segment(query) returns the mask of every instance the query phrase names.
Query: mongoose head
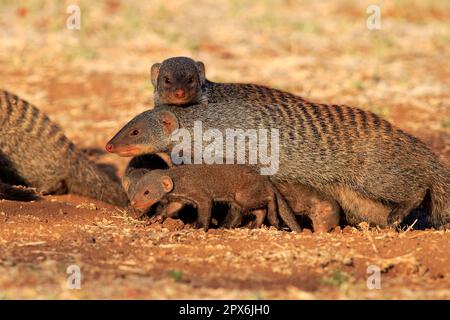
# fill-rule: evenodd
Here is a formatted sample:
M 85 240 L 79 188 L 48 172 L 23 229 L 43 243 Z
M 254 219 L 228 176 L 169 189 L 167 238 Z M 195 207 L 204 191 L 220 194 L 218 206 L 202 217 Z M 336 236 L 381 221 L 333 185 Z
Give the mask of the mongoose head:
M 142 177 L 150 171 L 149 169 L 142 168 L 136 169 L 135 169 L 128 174 L 122 177 L 122 185 L 125 191 L 128 194 L 129 198 L 131 194 L 134 194 L 134 191 L 137 184 Z
M 205 82 L 205 67 L 203 63 L 199 61 L 195 61 L 186 57 L 174 57 L 163 61 L 162 63 L 156 63 L 151 66 L 151 81 L 154 87 L 154 99 L 155 105 L 165 104 L 178 106 L 197 103 L 201 101 L 203 97 L 203 92 L 202 88 Z
M 168 151 L 172 144 L 171 137 L 172 133 L 179 128 L 179 122 L 175 115 L 169 111 L 161 109 L 156 109 L 145 111 L 134 118 L 123 127 L 106 145 L 106 150 L 111 153 L 115 153 L 123 157 L 128 157 L 135 156 L 147 153 L 154 153 Z
M 131 205 L 137 209 L 143 210 L 147 209 L 156 203 L 160 201 L 166 194 L 171 192 L 174 186 L 172 178 L 168 176 L 166 170 L 153 170 L 142 177 L 138 182 L 133 193 L 130 195 Z

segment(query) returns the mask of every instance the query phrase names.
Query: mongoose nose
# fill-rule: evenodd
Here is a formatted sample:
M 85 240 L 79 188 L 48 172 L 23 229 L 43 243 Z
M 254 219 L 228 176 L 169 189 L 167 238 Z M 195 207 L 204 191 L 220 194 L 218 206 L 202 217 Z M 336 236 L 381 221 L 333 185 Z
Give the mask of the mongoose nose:
M 175 96 L 178 98 L 184 98 L 185 94 L 184 90 L 180 89 L 179 89 L 175 91 Z
M 109 143 L 108 143 L 105 148 L 107 150 L 105 151 L 112 152 L 113 150 L 113 145 Z

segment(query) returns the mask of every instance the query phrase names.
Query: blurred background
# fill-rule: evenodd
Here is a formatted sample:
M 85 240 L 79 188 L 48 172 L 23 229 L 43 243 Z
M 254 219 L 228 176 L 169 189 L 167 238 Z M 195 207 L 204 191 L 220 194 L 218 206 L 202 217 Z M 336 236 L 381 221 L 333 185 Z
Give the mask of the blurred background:
M 2 71 L 0 86 L 23 96 L 50 114 L 67 132 L 70 137 L 83 146 L 101 145 L 128 119 L 152 104 L 152 87 L 149 80 L 150 65 L 171 56 L 186 55 L 205 62 L 208 77 L 214 81 L 259 83 L 305 96 L 316 101 L 348 104 L 371 110 L 424 139 L 446 158 L 450 158 L 450 65 L 450 1 L 415 0 L 377 1 L 381 11 L 381 30 L 370 30 L 365 26 L 370 14 L 366 12 L 372 1 L 350 1 L 238 0 L 216 1 L 212 0 L 130 1 L 111 0 L 101 1 L 50 1 L 36 0 L 24 1 L 2 0 L 0 6 L 0 67 Z M 80 30 L 69 30 L 65 24 L 70 15 L 67 11 L 70 4 L 79 5 L 81 21 Z

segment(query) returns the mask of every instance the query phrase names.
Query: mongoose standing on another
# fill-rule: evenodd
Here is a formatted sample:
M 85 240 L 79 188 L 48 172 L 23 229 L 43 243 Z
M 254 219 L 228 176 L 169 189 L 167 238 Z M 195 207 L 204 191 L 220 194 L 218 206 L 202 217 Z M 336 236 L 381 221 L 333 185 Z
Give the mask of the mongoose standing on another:
M 238 91 L 243 98 L 247 94 L 252 98 L 228 102 L 195 104 L 185 108 L 163 106 L 141 113 L 124 126 L 106 145 L 106 150 L 124 156 L 137 155 L 143 153 L 171 152 L 177 141 L 172 139 L 172 133 L 180 128 L 186 129 L 195 138 L 194 122 L 201 121 L 203 130 L 216 129 L 225 137 L 229 129 L 262 129 L 279 128 L 279 169 L 270 179 L 275 182 L 280 181 L 305 185 L 336 200 L 351 221 L 366 221 L 382 226 L 392 225 L 402 221 L 409 212 L 420 205 L 429 193 L 431 201 L 428 207 L 430 223 L 436 227 L 442 226 L 450 217 L 450 172 L 420 140 L 406 133 L 370 112 L 346 106 L 317 104 L 288 93 L 255 85 L 251 86 L 232 86 L 233 90 Z M 249 165 L 258 170 L 263 166 L 259 163 Z M 249 142 L 246 138 L 245 149 L 250 150 Z M 223 95 L 233 95 L 231 91 Z M 237 150 L 235 141 L 235 160 Z
M 302 100 L 302 98 L 289 93 L 283 92 L 258 85 L 243 83 L 219 83 L 211 81 L 206 78 L 206 69 L 204 63 L 200 61 L 195 61 L 188 57 L 171 57 L 160 63 L 153 64 L 151 68 L 151 81 L 154 87 L 154 106 L 166 105 L 185 106 L 201 103 L 239 103 L 240 101 L 253 102 L 261 106 L 276 102 L 274 99 L 278 99 L 287 103 Z
M 7 91 L 0 91 L 0 160 L 3 164 L 0 168 L 0 176 L 5 182 L 18 183 L 33 187 L 43 194 L 72 193 L 101 200 L 115 205 L 126 206 L 128 202 L 127 196 L 118 182 L 114 181 L 103 172 L 68 140 L 59 127 L 51 121 L 48 117 L 26 101 Z
M 135 188 L 135 194 L 131 196 L 131 203 L 134 207 L 145 209 L 162 200 L 174 201 L 184 204 L 190 204 L 198 209 L 198 220 L 203 229 L 208 230 L 211 219 L 211 213 L 213 202 L 225 202 L 230 204 L 230 224 L 239 225 L 243 214 L 256 210 L 267 209 L 267 216 L 271 225 L 278 225 L 277 211 L 282 218 L 288 216 L 282 211 L 291 211 L 269 180 L 243 165 L 183 165 L 165 170 L 152 170 L 139 180 Z M 297 222 L 284 221 L 292 230 L 301 231 Z M 262 224 L 265 216 L 259 212 L 254 215 L 259 218 L 258 227 Z

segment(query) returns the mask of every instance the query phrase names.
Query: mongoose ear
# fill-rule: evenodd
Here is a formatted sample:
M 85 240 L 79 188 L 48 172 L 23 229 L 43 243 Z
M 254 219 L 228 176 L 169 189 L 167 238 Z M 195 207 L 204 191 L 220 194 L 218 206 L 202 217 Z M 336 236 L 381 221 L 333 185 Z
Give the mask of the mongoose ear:
M 173 180 L 168 176 L 162 176 L 160 179 L 162 187 L 163 187 L 164 192 L 166 192 L 167 193 L 172 191 L 174 185 L 173 184 Z
M 170 134 L 180 127 L 179 126 L 178 120 L 174 114 L 172 112 L 168 111 L 162 111 L 161 114 L 161 120 L 163 128 L 165 134 Z
M 130 179 L 128 177 L 124 177 L 122 180 L 122 185 L 125 191 L 128 192 L 129 187 L 130 183 Z
M 151 81 L 154 87 L 156 87 L 157 81 L 158 76 L 161 63 L 156 63 L 152 65 L 151 70 Z
M 205 66 L 203 62 L 199 61 L 196 62 L 198 68 L 201 80 L 203 82 L 206 78 Z

